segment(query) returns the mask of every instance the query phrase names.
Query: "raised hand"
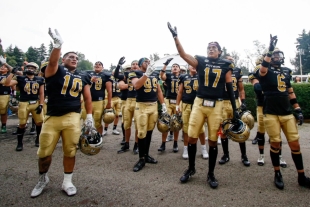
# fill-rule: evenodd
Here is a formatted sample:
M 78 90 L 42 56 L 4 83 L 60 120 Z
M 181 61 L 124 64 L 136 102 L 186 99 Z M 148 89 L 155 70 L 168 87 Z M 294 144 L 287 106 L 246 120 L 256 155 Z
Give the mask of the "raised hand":
M 5 64 L 6 62 L 6 60 L 1 54 L 0 58 L 0 62 L 1 64 Z
M 63 43 L 63 41 L 58 31 L 56 30 L 58 29 L 55 29 L 55 33 L 52 32 L 51 28 L 49 28 L 49 32 L 48 32 L 52 39 L 53 39 L 54 43 L 53 47 L 56 48 L 60 49 Z
M 276 46 L 277 42 L 278 41 L 277 36 L 272 36 L 270 33 L 270 41 L 269 48 L 269 52 L 273 52 Z
M 176 27 L 172 28 L 171 24 L 168 22 L 167 24 L 169 29 L 172 34 L 173 38 L 176 38 L 178 34 L 177 33 L 177 28 Z
M 170 58 L 165 61 L 167 62 L 162 63 L 167 66 L 168 64 L 169 66 L 169 64 L 173 59 L 174 58 Z
M 125 62 L 126 62 L 125 57 L 121 57 L 119 60 L 118 65 L 122 66 Z
M 151 64 L 149 64 L 146 70 L 145 75 L 148 77 L 154 72 L 156 68 L 154 67 L 155 63 Z

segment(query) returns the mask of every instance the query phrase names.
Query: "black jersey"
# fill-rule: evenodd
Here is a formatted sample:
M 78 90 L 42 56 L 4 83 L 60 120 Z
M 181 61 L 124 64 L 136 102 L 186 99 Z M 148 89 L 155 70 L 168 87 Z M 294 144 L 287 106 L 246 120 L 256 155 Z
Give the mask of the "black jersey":
M 36 76 L 30 79 L 28 76 L 14 76 L 13 79 L 17 81 L 17 87 L 19 88 L 20 92 L 20 100 L 21 102 L 34 101 L 39 99 L 39 90 L 40 86 L 45 84 L 45 82 L 44 78 Z
M 136 102 L 155 102 L 158 100 L 157 95 L 157 86 L 159 78 L 159 74 L 155 72 L 153 72 L 147 79 L 144 84 L 140 89 L 136 90 L 137 94 L 136 98 Z M 143 72 L 139 70 L 137 70 L 129 73 L 129 80 L 131 80 L 134 78 L 140 78 L 143 76 Z
M 130 73 L 125 73 L 125 76 L 127 81 L 128 87 L 127 98 L 136 98 L 137 94 L 137 93 L 133 86 L 131 79 L 130 80 L 128 76 L 129 74 Z
M 91 79 L 96 79 L 96 82 L 91 82 L 92 84 L 90 90 L 92 98 L 92 101 L 100 101 L 105 99 L 105 96 L 106 82 L 113 82 L 110 78 L 110 76 L 104 72 L 101 72 L 97 73 L 94 71 L 93 71 L 89 73 Z
M 178 86 L 179 76 L 177 76 L 172 73 L 168 73 L 166 74 L 166 78 L 165 82 L 167 87 L 166 92 L 166 98 L 169 99 L 176 99 L 178 91 Z
M 287 115 L 291 114 L 291 105 L 289 101 L 288 92 L 287 88 L 291 88 L 290 77 L 291 79 L 291 70 L 287 68 L 283 68 L 277 69 L 269 66 L 268 73 L 264 76 L 259 76 L 259 70 L 255 70 L 255 75 L 258 79 L 262 88 L 262 90 L 265 96 L 263 107 L 264 114 L 283 115 Z
M 195 99 L 198 88 L 198 75 L 196 74 L 192 76 L 189 74 L 181 74 L 179 78 L 179 84 L 183 84 L 182 102 L 185 103 L 189 104 L 193 104 L 194 100 Z
M 10 74 L 0 74 L 0 95 L 9 95 L 11 93 L 11 89 L 10 86 L 4 86 L 5 80 L 6 82 L 7 76 Z
M 255 93 L 256 98 L 256 102 L 257 106 L 263 106 L 264 98 L 264 94 L 262 93 L 259 94 Z M 249 73 L 249 76 L 248 74 L 249 81 L 253 81 L 251 80 L 256 79 L 259 80 L 256 77 L 256 71 L 260 69 L 261 65 L 257 65 L 254 70 L 253 72 Z M 259 82 L 258 84 L 260 84 Z
M 47 115 L 54 116 L 61 116 L 68 113 L 73 112 L 80 113 L 81 109 L 81 94 L 83 90 L 85 85 L 91 85 L 90 76 L 86 73 L 76 71 L 73 73 L 69 72 L 68 69 L 63 66 L 59 65 L 56 74 L 50 77 L 46 78 L 46 85 L 48 97 L 47 110 Z
M 123 75 L 119 75 L 116 79 L 112 74 L 110 78 L 113 82 L 112 83 L 112 97 L 120 97 L 121 95 L 121 91 L 118 87 L 117 85 L 119 81 L 123 80 L 124 78 L 124 76 Z
M 201 98 L 218 99 L 222 99 L 225 88 L 226 79 L 225 77 L 227 72 L 233 70 L 234 66 L 230 61 L 222 59 L 215 59 L 217 60 L 208 59 L 207 57 L 199 56 L 195 56 L 198 62 L 198 65 L 196 69 L 198 73 L 199 86 L 198 89 L 197 93 L 197 97 Z
M 234 68 L 232 74 L 232 83 L 234 94 L 235 99 L 238 99 L 239 98 L 239 94 L 238 81 L 239 80 L 241 79 L 243 74 L 242 73 L 241 69 L 239 68 Z M 224 96 L 224 100 L 230 100 L 230 98 L 226 90 L 226 86 L 223 98 Z

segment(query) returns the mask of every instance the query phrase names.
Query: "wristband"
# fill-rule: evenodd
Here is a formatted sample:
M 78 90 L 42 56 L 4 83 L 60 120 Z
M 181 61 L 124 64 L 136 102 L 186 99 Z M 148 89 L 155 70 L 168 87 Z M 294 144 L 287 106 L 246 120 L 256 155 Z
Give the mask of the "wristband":
M 294 99 L 290 99 L 291 106 L 292 105 L 297 104 L 298 103 L 296 98 L 292 98 Z
M 272 57 L 272 55 L 273 51 L 269 51 L 267 54 L 267 57 Z
M 165 73 L 166 71 L 165 70 L 161 70 L 161 72 Z
M 264 67 L 268 67 L 270 63 L 264 60 L 263 61 L 261 65 Z

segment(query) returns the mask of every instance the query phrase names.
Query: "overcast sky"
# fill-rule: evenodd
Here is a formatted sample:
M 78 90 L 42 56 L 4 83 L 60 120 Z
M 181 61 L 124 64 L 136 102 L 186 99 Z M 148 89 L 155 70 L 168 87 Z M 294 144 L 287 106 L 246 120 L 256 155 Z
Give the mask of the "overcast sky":
M 26 52 L 29 46 L 39 47 L 43 42 L 47 47 L 51 39 L 48 33 L 48 28 L 58 29 L 64 41 L 62 52 L 71 51 L 81 52 L 93 63 L 98 60 L 102 61 L 106 67 L 117 63 L 120 57 L 125 56 L 128 64 L 135 59 L 143 57 L 148 57 L 153 53 L 158 53 L 161 58 L 167 53 L 172 54 L 177 52 L 172 36 L 167 27 L 167 21 L 178 28 L 178 36 L 186 52 L 193 55 L 206 55 L 207 42 L 218 41 L 222 47 L 226 47 L 228 52 L 237 51 L 241 56 L 245 56 L 244 50 L 254 50 L 253 41 L 258 40 L 268 46 L 269 34 L 278 35 L 278 45 L 285 55 L 286 66 L 292 67 L 289 60 L 295 56 L 296 48 L 296 39 L 303 29 L 310 31 L 310 0 L 302 0 L 287 1 L 281 0 L 211 0 L 155 0 L 151 1 L 145 0 L 89 0 L 85 1 L 77 0 L 55 0 L 51 1 L 41 0 L 0 0 L 1 11 L 0 15 L 1 23 L 0 37 L 5 50 L 11 43 Z

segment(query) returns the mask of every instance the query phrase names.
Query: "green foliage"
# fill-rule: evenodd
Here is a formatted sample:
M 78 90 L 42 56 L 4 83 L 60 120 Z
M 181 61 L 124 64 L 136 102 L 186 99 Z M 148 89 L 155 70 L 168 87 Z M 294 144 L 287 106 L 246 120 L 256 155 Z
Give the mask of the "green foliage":
M 297 71 L 295 71 L 295 74 L 300 74 L 300 55 L 301 57 L 302 69 L 302 73 L 305 74 L 306 74 L 310 73 L 310 31 L 307 33 L 304 29 L 297 39 L 297 46 L 296 46 L 298 50 L 294 59 L 292 61 L 291 59 L 291 64 L 295 66 L 296 69 L 297 67 Z
M 299 84 L 292 84 L 292 86 L 296 95 L 298 102 L 303 112 L 304 118 L 306 119 L 310 119 L 310 107 L 309 107 L 306 105 L 310 103 L 310 95 L 309 97 L 310 91 L 310 85 L 309 83 Z M 246 101 L 247 109 L 250 110 L 253 116 L 256 117 L 256 108 L 255 93 L 252 84 L 244 84 L 244 88 L 246 93 Z
M 84 71 L 87 70 L 93 70 L 93 63 L 88 60 L 83 60 L 78 62 L 77 70 L 83 71 L 84 69 Z
M 36 62 L 39 66 L 41 62 L 40 60 L 39 53 L 37 49 L 31 46 L 32 47 L 29 47 L 26 53 L 26 57 L 28 62 Z
M 41 63 L 42 61 L 46 61 L 47 57 L 47 53 L 45 45 L 44 46 L 43 42 L 39 48 L 37 48 L 38 56 L 39 59 L 37 60 Z

